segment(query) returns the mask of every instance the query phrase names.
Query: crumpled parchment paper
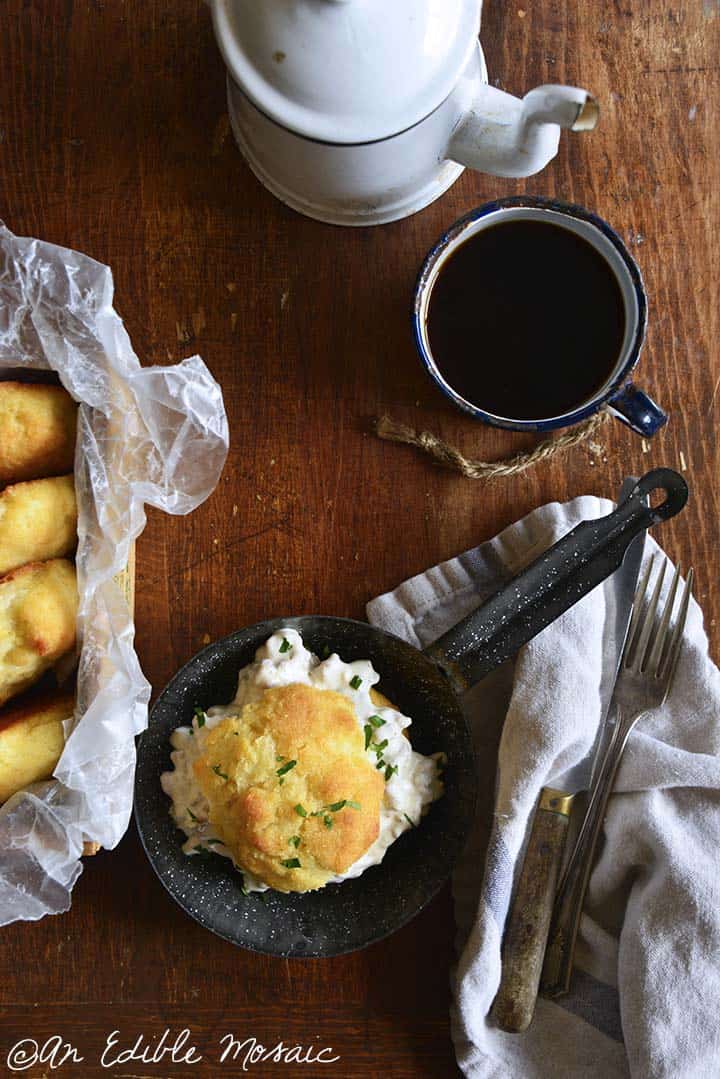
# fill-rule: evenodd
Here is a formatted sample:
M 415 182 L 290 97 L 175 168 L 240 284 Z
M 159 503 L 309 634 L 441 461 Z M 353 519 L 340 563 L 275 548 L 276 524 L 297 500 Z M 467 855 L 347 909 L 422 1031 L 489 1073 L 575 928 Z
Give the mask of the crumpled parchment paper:
M 209 496 L 219 479 L 230 442 L 221 389 L 198 355 L 173 366 L 142 368 L 114 307 L 111 269 L 82 254 L 33 239 L 16 237 L 0 223 L 0 377 L 31 370 L 55 370 L 65 388 L 80 403 L 75 468 L 79 512 L 77 566 L 80 598 L 78 624 L 80 647 L 77 711 L 66 732 L 66 745 L 52 780 L 35 784 L 0 807 L 0 925 L 68 910 L 73 885 L 82 871 L 81 857 L 84 840 L 114 848 L 126 830 L 132 806 L 135 757 L 134 737 L 147 726 L 150 689 L 135 654 L 133 617 L 114 576 L 126 566 L 132 544 L 145 525 L 144 503 L 174 514 L 188 514 Z

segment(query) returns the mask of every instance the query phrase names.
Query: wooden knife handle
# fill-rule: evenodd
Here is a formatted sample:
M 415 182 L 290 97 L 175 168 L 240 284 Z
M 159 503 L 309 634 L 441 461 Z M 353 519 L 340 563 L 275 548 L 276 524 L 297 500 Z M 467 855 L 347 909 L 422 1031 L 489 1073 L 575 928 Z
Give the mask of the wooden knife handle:
M 535 814 L 520 878 L 507 920 L 502 952 L 502 968 L 501 983 L 493 1005 L 492 1014 L 498 1026 L 506 1032 L 515 1033 L 525 1031 L 533 1017 L 555 895 L 563 854 L 573 796 L 550 788 L 543 788 Z

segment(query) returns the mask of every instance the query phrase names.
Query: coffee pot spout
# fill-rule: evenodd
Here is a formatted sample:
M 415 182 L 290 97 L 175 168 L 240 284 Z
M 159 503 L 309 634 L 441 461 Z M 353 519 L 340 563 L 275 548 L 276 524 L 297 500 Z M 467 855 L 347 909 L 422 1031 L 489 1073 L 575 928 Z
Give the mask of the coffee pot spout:
M 512 178 L 528 177 L 542 170 L 557 153 L 561 128 L 576 131 L 593 130 L 599 117 L 599 108 L 595 99 L 586 91 L 575 87 L 554 85 L 539 86 L 520 99 L 486 84 L 481 84 L 470 108 L 453 132 L 448 149 L 448 157 L 471 168 L 493 175 Z

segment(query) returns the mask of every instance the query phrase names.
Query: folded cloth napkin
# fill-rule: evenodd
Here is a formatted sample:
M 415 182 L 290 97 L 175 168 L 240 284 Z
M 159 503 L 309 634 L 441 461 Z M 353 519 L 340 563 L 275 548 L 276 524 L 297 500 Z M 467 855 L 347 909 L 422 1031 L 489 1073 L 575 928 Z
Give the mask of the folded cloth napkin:
M 709 658 L 700 609 L 693 600 L 671 697 L 661 710 L 640 721 L 627 745 L 606 819 L 604 844 L 591 878 L 580 931 L 571 994 L 554 1002 L 540 998 L 531 1027 L 521 1035 L 501 1033 L 487 1016 L 500 981 L 503 928 L 539 790 L 545 785 L 562 786 L 563 776 L 591 750 L 612 679 L 613 591 L 608 581 L 596 589 L 464 697 L 464 708 L 474 735 L 481 777 L 481 799 L 472 838 L 453 878 L 459 957 L 453 980 L 453 1036 L 460 1068 L 470 1079 L 511 1079 L 642 1076 L 654 1079 L 707 1079 L 720 1075 L 720 673 Z M 420 647 L 430 643 L 579 521 L 611 512 L 612 503 L 584 496 L 569 503 L 545 505 L 483 545 L 411 579 L 367 605 L 370 622 Z M 644 557 L 660 550 L 648 537 Z

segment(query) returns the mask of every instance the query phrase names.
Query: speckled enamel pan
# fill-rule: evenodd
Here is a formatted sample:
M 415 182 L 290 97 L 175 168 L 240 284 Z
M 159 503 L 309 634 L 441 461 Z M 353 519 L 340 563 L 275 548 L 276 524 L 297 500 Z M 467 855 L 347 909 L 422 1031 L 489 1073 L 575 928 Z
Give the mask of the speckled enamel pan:
M 134 810 L 144 848 L 159 878 L 176 902 L 203 926 L 236 945 L 279 956 L 328 957 L 363 948 L 402 927 L 432 899 L 448 877 L 465 844 L 474 813 L 477 780 L 471 738 L 457 695 L 487 674 L 617 568 L 629 543 L 640 531 L 679 512 L 688 498 L 683 477 L 665 468 L 647 474 L 615 512 L 598 520 L 583 522 L 478 609 L 425 652 L 364 623 L 339 618 L 314 616 L 268 620 L 237 632 L 203 649 L 176 674 L 152 708 L 149 727 L 139 740 Z M 413 747 L 424 755 L 441 751 L 447 756 L 444 796 L 433 804 L 420 826 L 405 833 L 389 848 L 381 865 L 370 868 L 360 876 L 303 896 L 277 893 L 243 895 L 241 877 L 222 856 L 186 857 L 180 849 L 184 838 L 169 814 L 169 800 L 160 787 L 160 774 L 171 767 L 169 735 L 180 724 L 189 724 L 196 706 L 207 707 L 233 699 L 239 669 L 253 660 L 256 649 L 282 626 L 297 630 L 310 650 L 322 654 L 327 647 L 347 661 L 369 659 L 380 675 L 379 689 L 414 721 L 410 730 Z M 646 504 L 649 494 L 660 487 L 667 498 L 654 508 Z

